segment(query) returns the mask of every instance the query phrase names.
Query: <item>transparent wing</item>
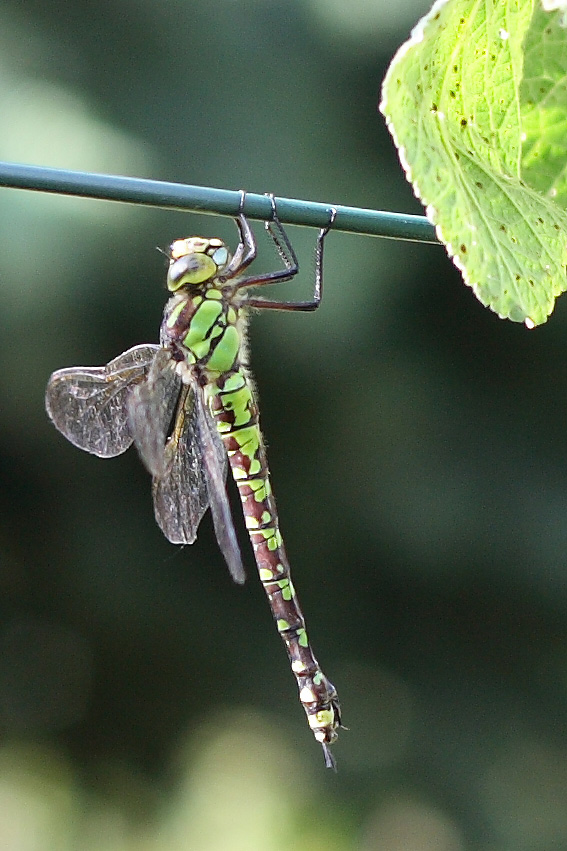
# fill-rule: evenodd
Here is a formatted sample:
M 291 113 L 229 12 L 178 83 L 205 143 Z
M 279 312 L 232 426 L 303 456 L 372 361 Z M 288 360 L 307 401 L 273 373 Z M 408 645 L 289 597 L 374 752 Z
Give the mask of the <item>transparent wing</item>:
M 47 413 L 60 432 L 77 447 L 101 457 L 112 457 L 122 453 L 132 444 L 132 436 L 128 425 L 127 402 L 131 387 L 144 379 L 159 347 L 155 345 L 146 344 L 136 346 L 126 351 L 102 367 L 79 367 L 64 369 L 54 372 L 48 382 L 45 401 Z
M 153 495 L 156 520 L 167 538 L 173 543 L 184 544 L 194 542 L 199 524 L 209 504 L 201 451 L 198 440 L 198 433 L 192 388 L 184 386 L 178 398 L 177 409 L 173 431 L 162 447 L 162 475 L 154 475 L 153 486 Z
M 246 579 L 225 484 L 227 464 L 226 451 L 208 409 L 205 408 L 201 392 L 195 392 L 195 407 L 200 409 L 198 419 L 199 435 L 202 452 L 203 467 L 206 471 L 206 485 L 217 541 L 225 559 L 232 577 L 237 582 L 242 584 Z
M 225 486 L 227 461 L 224 448 L 208 412 L 203 406 L 201 388 L 184 386 L 179 396 L 174 426 L 163 453 L 162 474 L 154 476 L 153 493 L 156 520 L 167 538 L 174 543 L 193 543 L 203 515 L 210 504 L 218 543 L 234 580 L 240 583 L 244 582 L 245 576 Z
M 145 381 L 138 384 L 129 395 L 127 402 L 128 422 L 129 428 L 143 462 L 151 474 L 156 477 L 163 476 L 172 459 L 172 452 L 166 453 L 166 444 L 172 428 L 172 424 L 182 385 L 181 379 L 175 370 L 176 363 L 172 359 L 169 350 L 159 347 L 156 352 Z

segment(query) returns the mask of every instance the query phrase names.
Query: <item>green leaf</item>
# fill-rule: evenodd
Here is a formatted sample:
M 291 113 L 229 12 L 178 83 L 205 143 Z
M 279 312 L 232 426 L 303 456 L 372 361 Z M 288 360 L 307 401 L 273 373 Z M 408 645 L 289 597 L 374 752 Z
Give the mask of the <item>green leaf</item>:
M 567 130 L 567 32 L 564 25 L 565 9 L 553 15 L 547 14 L 538 6 L 535 11 L 525 42 L 524 78 L 521 87 L 521 120 L 524 137 L 522 152 L 522 174 L 530 186 L 547 195 L 563 208 L 567 207 L 567 159 L 566 152 Z
M 479 299 L 502 317 L 524 322 L 530 327 L 544 322 L 553 309 L 555 297 L 566 289 L 565 261 L 567 257 L 567 216 L 554 201 L 527 184 L 521 173 L 522 135 L 520 96 L 523 73 L 523 43 L 532 19 L 533 0 L 437 0 L 429 14 L 417 24 L 409 41 L 398 50 L 384 79 L 381 106 L 406 172 L 448 252 Z

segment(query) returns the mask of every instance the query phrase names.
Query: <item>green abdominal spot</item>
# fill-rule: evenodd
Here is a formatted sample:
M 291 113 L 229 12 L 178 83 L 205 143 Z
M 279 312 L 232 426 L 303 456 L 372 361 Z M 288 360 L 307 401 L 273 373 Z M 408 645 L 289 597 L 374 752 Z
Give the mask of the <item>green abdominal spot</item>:
M 293 585 L 289 579 L 283 579 L 277 581 L 277 585 L 280 587 L 283 599 L 287 601 L 291 600 L 295 594 L 294 590 Z
M 228 411 L 231 411 L 233 415 L 233 422 L 234 426 L 246 426 L 251 417 L 249 407 L 252 401 L 252 395 L 249 387 L 246 385 L 238 389 L 228 393 L 224 390 L 221 396 L 223 408 Z
M 269 490 L 267 486 L 267 480 L 259 478 L 257 479 L 249 479 L 246 484 L 253 491 L 255 502 L 260 503 L 264 501 L 269 494 Z
M 257 426 L 252 425 L 240 429 L 234 432 L 232 436 L 238 445 L 242 454 L 251 459 L 254 458 L 259 448 L 259 430 Z
M 224 394 L 229 394 L 242 388 L 246 382 L 244 375 L 240 372 L 236 372 L 226 377 L 222 389 L 219 387 L 219 393 Z

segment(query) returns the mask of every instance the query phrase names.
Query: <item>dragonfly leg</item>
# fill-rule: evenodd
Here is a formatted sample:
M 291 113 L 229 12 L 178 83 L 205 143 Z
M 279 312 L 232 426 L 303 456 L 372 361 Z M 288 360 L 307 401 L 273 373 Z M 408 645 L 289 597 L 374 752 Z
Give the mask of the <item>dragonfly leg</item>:
M 272 239 L 289 275 L 296 275 L 299 270 L 298 260 L 290 240 L 278 217 L 275 197 L 272 192 L 267 194 L 270 199 L 272 210 L 272 219 L 265 222 L 265 229 Z
M 273 194 L 269 194 L 272 208 L 272 219 L 265 222 L 265 228 L 274 242 L 279 255 L 285 265 L 284 269 L 265 274 L 248 276 L 239 281 L 236 286 L 236 290 L 244 289 L 253 286 L 258 286 L 288 281 L 298 273 L 299 269 L 298 262 L 292 245 L 277 215 L 276 201 Z
M 323 285 L 323 257 L 324 241 L 336 218 L 337 212 L 335 208 L 331 208 L 329 222 L 325 227 L 320 229 L 317 239 L 315 254 L 315 283 L 313 297 L 310 301 L 284 302 L 273 300 L 264 299 L 259 297 L 251 297 L 247 302 L 248 306 L 264 309 L 268 309 L 298 311 L 312 311 L 318 308 L 321 302 Z M 278 219 L 278 223 L 288 243 L 289 242 Z M 264 283 L 274 282 L 273 280 L 261 282 Z
M 240 240 L 236 250 L 230 262 L 219 278 L 220 282 L 226 281 L 237 275 L 241 274 L 253 261 L 256 257 L 257 252 L 256 241 L 254 235 L 247 219 L 243 212 L 246 194 L 245 190 L 240 190 L 240 196 L 239 213 L 235 220 L 237 226 L 239 231 Z

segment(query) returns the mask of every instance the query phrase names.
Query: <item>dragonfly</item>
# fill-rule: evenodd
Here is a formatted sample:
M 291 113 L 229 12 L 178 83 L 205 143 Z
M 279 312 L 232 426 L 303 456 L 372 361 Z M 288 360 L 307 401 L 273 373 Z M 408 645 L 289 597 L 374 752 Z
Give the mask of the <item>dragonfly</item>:
M 134 444 L 151 476 L 155 519 L 168 540 L 176 544 L 193 544 L 204 512 L 210 507 L 217 540 L 233 579 L 240 584 L 246 579 L 225 483 L 229 465 L 238 491 L 261 582 L 289 658 L 307 720 L 316 740 L 322 745 L 326 767 L 337 769 L 330 747 L 336 740 L 342 719 L 337 692 L 315 658 L 294 586 L 280 529 L 263 437 L 260 429 L 258 404 L 247 360 L 246 329 L 249 310 L 313 311 L 322 299 L 324 240 L 337 214 L 332 208 L 328 225 L 319 231 L 316 244 L 314 292 L 310 301 L 276 301 L 251 293 L 249 288 L 288 281 L 300 271 L 296 254 L 277 214 L 275 198 L 271 196 L 272 216 L 264 225 L 283 263 L 283 269 L 256 275 L 244 274 L 257 254 L 256 240 L 244 212 L 245 196 L 242 191 L 236 223 L 240 240 L 233 255 L 223 240 L 196 236 L 175 240 L 166 252 L 169 262 L 166 285 L 171 295 L 165 307 L 160 332 L 160 343 L 135 345 L 102 367 L 72 367 L 53 372 L 46 389 L 46 411 L 57 429 L 75 446 L 103 458 L 118 456 Z

